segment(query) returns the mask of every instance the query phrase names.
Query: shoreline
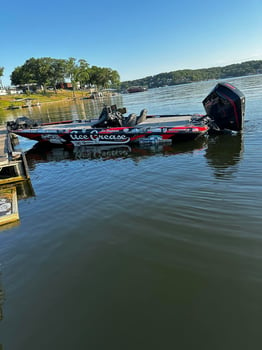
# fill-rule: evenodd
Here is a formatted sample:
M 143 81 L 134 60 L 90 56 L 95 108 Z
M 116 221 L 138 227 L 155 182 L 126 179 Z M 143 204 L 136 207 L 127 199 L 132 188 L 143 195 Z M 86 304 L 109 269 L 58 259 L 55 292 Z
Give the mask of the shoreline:
M 53 103 L 70 102 L 78 100 L 89 100 L 98 99 L 98 98 L 111 96 L 111 93 L 107 92 L 103 92 L 101 96 L 94 96 L 93 98 L 91 93 L 86 91 L 74 91 L 76 92 L 62 90 L 57 92 L 58 93 L 49 92 L 45 95 L 39 94 L 34 94 L 26 95 L 28 94 L 12 95 L 8 95 L 0 96 L 0 110 L 3 111 L 28 108 L 32 107 L 36 107 L 44 104 Z
M 40 105 L 48 103 L 60 102 L 71 101 L 83 98 L 90 98 L 91 94 L 86 92 L 80 91 L 76 91 L 73 96 L 73 91 L 62 91 L 58 91 L 57 93 L 49 92 L 45 95 L 41 94 L 24 94 L 8 95 L 4 95 L 0 96 L 0 110 L 4 111 L 5 110 L 19 109 L 22 108 L 33 107 L 36 105 Z

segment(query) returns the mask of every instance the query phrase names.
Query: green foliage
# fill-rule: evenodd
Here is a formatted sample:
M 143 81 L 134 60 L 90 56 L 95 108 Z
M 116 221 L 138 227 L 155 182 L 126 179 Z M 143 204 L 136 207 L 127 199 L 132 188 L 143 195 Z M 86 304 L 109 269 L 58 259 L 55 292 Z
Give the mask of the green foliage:
M 199 81 L 215 79 L 221 79 L 231 77 L 236 77 L 254 74 L 258 74 L 262 73 L 262 61 L 249 61 L 242 63 L 238 64 L 234 64 L 223 67 L 215 67 L 202 69 L 190 70 L 189 69 L 173 71 L 168 73 L 161 73 L 153 76 L 149 76 L 144 78 L 131 81 L 126 81 L 121 83 L 121 89 L 124 90 L 132 86 L 141 86 L 151 88 L 173 85 L 181 84 Z
M 89 76 L 89 81 L 90 85 L 95 85 L 100 88 L 108 88 L 110 87 L 119 85 L 120 81 L 120 77 L 117 71 L 113 70 L 110 68 L 103 68 L 95 66 L 90 67 Z
M 52 86 L 56 90 L 57 83 L 63 83 L 67 77 L 70 81 L 74 91 L 79 87 L 87 85 L 91 86 L 94 85 L 100 88 L 110 87 L 113 85 L 119 85 L 120 81 L 120 77 L 117 71 L 113 70 L 110 68 L 104 68 L 93 66 L 90 68 L 88 63 L 83 59 L 77 60 L 71 56 L 68 60 L 62 59 L 56 59 L 48 57 L 41 58 L 30 58 L 21 66 L 15 68 L 11 75 L 11 81 L 13 85 L 24 85 L 35 84 L 45 92 L 48 86 Z
M 4 68 L 5 67 L 0 67 L 0 89 L 2 86 L 2 82 L 1 77 L 3 76 Z
M 59 60 L 48 57 L 43 58 L 37 58 L 39 59 L 32 58 L 28 59 L 23 65 L 15 68 L 11 75 L 11 81 L 13 85 L 17 85 L 36 84 L 44 89 L 45 92 L 46 87 L 50 85 L 55 86 L 60 79 L 63 79 L 65 72 L 65 65 L 64 60 Z

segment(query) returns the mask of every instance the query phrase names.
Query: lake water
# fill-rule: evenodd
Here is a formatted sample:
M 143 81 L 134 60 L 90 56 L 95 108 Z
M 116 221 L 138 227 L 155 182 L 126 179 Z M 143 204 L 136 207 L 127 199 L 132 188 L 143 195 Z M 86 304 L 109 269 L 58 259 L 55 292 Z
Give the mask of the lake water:
M 0 350 L 88 350 L 125 349 L 234 350 L 261 349 L 262 339 L 262 164 L 261 160 L 262 138 L 262 75 L 226 80 L 242 90 L 246 97 L 245 129 L 241 136 L 221 136 L 173 146 L 143 149 L 77 150 L 70 152 L 57 148 L 46 152 L 32 151 L 27 153 L 33 195 L 19 200 L 20 224 L 0 230 Z M 129 112 L 137 112 L 146 107 L 150 114 L 164 113 L 204 113 L 202 101 L 215 85 L 216 81 L 197 83 L 149 90 L 142 93 L 115 96 L 104 102 L 126 107 Z M 94 100 L 82 100 L 75 103 L 51 104 L 23 112 L 31 117 L 48 120 L 96 117 L 104 101 Z M 21 141 L 20 147 L 30 149 L 29 141 Z M 15 117 L 20 111 L 9 112 L 5 118 Z

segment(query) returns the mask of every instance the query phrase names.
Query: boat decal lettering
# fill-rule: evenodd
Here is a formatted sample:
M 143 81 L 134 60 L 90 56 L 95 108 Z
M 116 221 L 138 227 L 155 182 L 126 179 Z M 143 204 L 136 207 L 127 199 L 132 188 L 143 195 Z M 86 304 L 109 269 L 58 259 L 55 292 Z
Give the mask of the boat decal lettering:
M 72 141 L 74 141 L 84 143 L 96 144 L 101 143 L 127 143 L 130 141 L 130 137 L 127 136 L 123 134 L 111 133 L 101 133 L 97 130 L 93 130 L 87 134 L 85 130 L 78 131 L 80 130 L 75 130 L 71 131 L 70 136 L 70 137 Z
M 90 139 L 89 135 L 85 133 L 85 130 L 82 131 L 74 130 L 72 132 L 71 130 L 70 136 L 72 140 L 90 140 Z

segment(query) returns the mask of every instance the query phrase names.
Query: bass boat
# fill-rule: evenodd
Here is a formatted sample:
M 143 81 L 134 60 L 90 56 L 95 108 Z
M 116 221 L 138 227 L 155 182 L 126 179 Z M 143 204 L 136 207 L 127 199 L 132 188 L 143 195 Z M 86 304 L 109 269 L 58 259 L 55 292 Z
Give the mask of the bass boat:
M 175 143 L 181 141 L 193 140 L 209 133 L 216 132 L 224 132 L 225 130 L 236 131 L 241 131 L 243 124 L 245 101 L 244 95 L 238 89 L 231 85 L 226 83 L 219 83 L 204 100 L 203 104 L 207 113 L 206 115 L 148 115 L 146 109 L 142 110 L 138 116 L 134 113 L 125 116 L 126 112 L 126 108 L 118 108 L 114 105 L 104 107 L 98 119 L 90 120 L 79 120 L 75 121 L 71 120 L 59 122 L 47 123 L 37 123 L 26 117 L 19 117 L 16 121 L 7 123 L 8 130 L 17 135 L 31 139 L 43 144 L 48 144 L 64 146 L 112 145 L 139 144 Z

